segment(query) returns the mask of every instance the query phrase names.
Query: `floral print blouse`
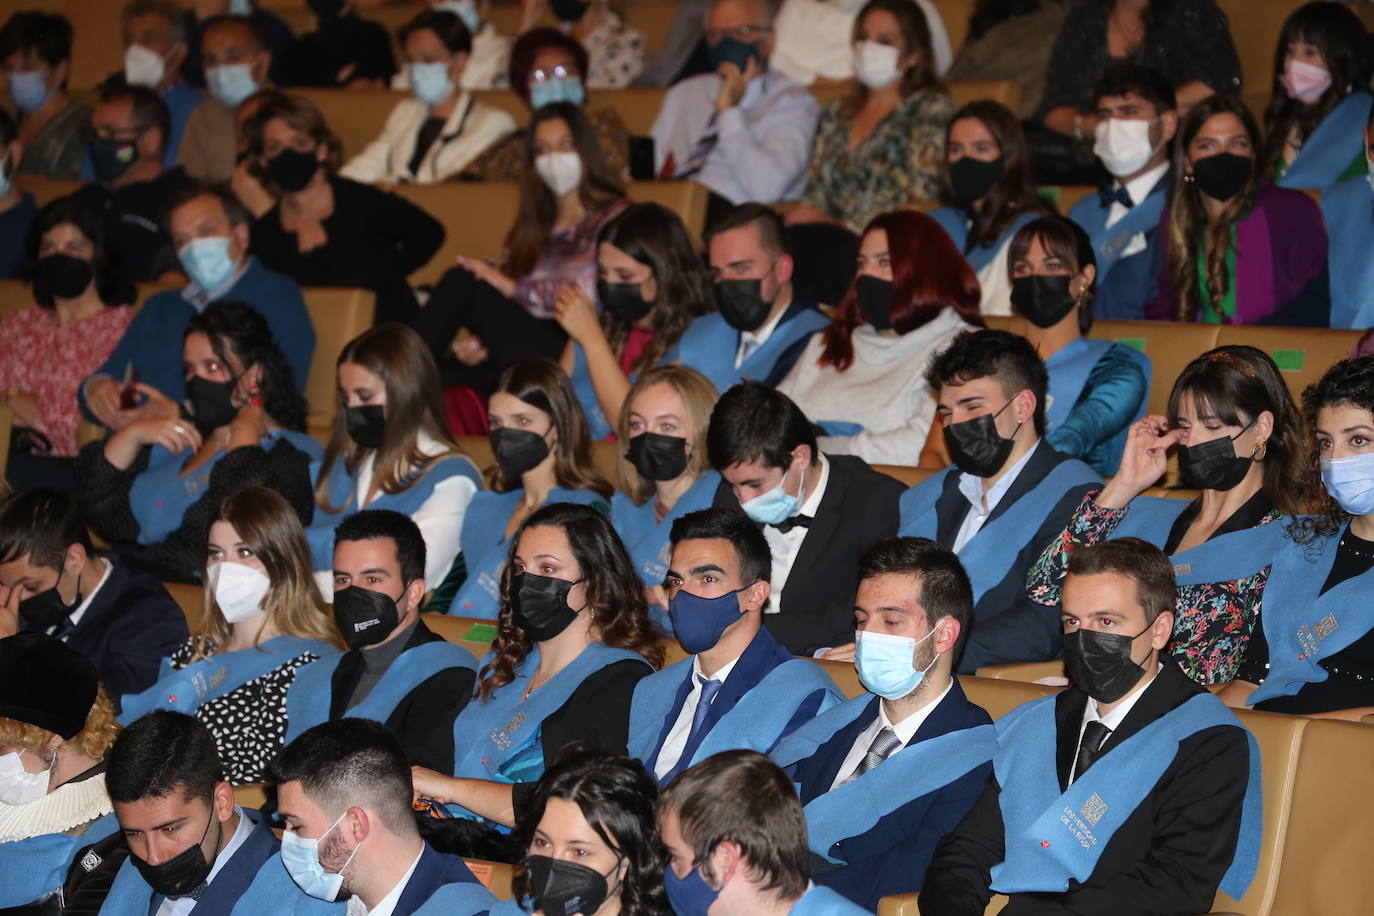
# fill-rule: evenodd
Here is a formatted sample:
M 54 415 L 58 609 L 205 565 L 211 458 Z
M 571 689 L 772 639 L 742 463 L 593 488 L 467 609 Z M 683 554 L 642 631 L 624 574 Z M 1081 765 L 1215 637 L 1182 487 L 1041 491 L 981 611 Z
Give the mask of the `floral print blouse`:
M 643 70 L 645 59 L 644 37 L 640 31 L 629 26 L 613 11 L 603 5 L 597 23 L 582 41 L 589 58 L 586 87 L 590 89 L 616 89 L 629 87 Z

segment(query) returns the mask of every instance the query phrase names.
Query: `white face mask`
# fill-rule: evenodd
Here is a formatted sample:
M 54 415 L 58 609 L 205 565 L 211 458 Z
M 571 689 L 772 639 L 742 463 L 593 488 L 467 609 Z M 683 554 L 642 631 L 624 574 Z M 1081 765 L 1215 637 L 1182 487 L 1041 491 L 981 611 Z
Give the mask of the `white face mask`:
M 210 566 L 207 571 L 207 578 L 216 602 L 227 622 L 231 625 L 248 619 L 263 610 L 262 602 L 271 585 L 269 577 L 260 571 L 239 563 L 220 562 Z
M 1163 140 L 1158 146 L 1150 144 L 1149 129 L 1159 119 L 1147 120 L 1109 118 L 1098 123 L 1095 132 L 1096 139 L 1094 153 L 1111 174 L 1119 178 L 1134 175 L 1144 167 L 1163 145 Z
M 0 757 L 0 803 L 16 806 L 26 804 L 42 797 L 47 793 L 57 758 L 55 753 L 48 769 L 37 773 L 30 773 L 25 770 L 20 759 L 23 751 L 8 753 Z
M 126 82 L 131 86 L 138 86 L 150 88 L 156 87 L 165 77 L 165 60 L 155 52 L 139 44 L 132 44 L 126 49 L 124 68 Z
M 901 78 L 902 72 L 898 65 L 899 53 L 896 48 L 873 41 L 866 40 L 855 43 L 853 51 L 853 61 L 855 73 L 859 81 L 869 89 L 878 89 L 887 87 Z
M 560 196 L 578 187 L 582 176 L 582 166 L 580 158 L 576 151 L 546 152 L 535 157 L 535 168 L 540 177 L 556 196 Z

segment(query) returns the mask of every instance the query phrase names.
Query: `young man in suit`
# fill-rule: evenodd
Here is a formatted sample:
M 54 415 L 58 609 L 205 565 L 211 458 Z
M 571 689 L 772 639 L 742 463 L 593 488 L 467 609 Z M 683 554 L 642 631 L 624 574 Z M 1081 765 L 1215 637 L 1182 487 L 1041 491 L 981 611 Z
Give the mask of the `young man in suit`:
M 350 650 L 335 659 L 323 660 L 298 673 L 287 695 L 288 743 L 313 725 L 350 716 L 383 722 L 396 735 L 410 763 L 444 771 L 451 769 L 454 753 L 452 724 L 471 696 L 478 663 L 471 653 L 433 633 L 418 617 L 426 590 L 424 578 L 426 548 L 418 527 L 410 517 L 390 510 L 364 510 L 345 519 L 335 531 L 333 617 Z
M 901 483 L 874 471 L 858 457 L 820 454 L 813 426 L 793 401 L 765 384 L 743 381 L 723 394 L 712 412 L 707 437 L 708 458 L 723 478 L 714 503 L 739 508 L 763 528 L 772 555 L 771 596 L 763 620 L 773 637 L 797 655 L 847 642 L 852 634 L 855 571 L 860 554 L 876 541 L 896 534 Z
M 838 688 L 816 664 L 795 658 L 762 627 L 762 608 L 768 600 L 771 560 L 767 542 L 759 528 L 738 509 L 717 507 L 686 514 L 673 524 L 670 536 L 672 551 L 667 580 L 674 633 L 691 656 L 640 681 L 634 692 L 630 717 L 630 750 L 663 785 L 692 764 L 724 749 L 750 749 L 766 752 L 796 728 L 844 699 Z
M 997 740 L 987 712 L 969 702 L 953 674 L 954 660 L 966 638 L 974 611 L 968 577 L 953 552 L 928 539 L 893 538 L 876 543 L 861 557 L 856 605 L 856 668 L 867 691 L 803 726 L 774 750 L 771 756 L 791 773 L 806 811 L 814 880 L 871 911 L 883 896 L 919 889 L 937 842 L 960 822 L 986 785 Z
M 188 639 L 186 617 L 157 578 L 129 570 L 116 555 L 96 554 L 71 494 L 58 490 L 41 488 L 19 492 L 0 505 L 0 638 L 19 632 L 42 632 L 56 637 L 92 660 L 111 700 L 117 704 L 122 695 L 144 691 L 156 681 L 162 660 Z
M 433 911 L 465 916 L 488 911 L 496 902 L 459 857 L 435 852 L 419 835 L 412 806 L 411 771 L 394 736 L 383 726 L 372 720 L 347 718 L 312 727 L 284 749 L 269 769 L 269 777 L 277 786 L 280 812 L 284 825 L 282 864 L 303 893 L 320 901 L 348 900 L 348 911 L 407 916 L 426 905 Z
M 925 381 L 938 393 L 937 409 L 954 466 L 912 488 L 901 497 L 901 535 L 931 538 L 957 553 L 972 581 L 976 621 L 957 667 L 958 673 L 972 673 L 982 666 L 1008 662 L 1049 660 L 1060 654 L 1061 632 L 1053 610 L 1030 602 L 1024 589 L 1027 572 L 1049 541 L 1064 528 L 1086 491 L 1101 481 L 1088 465 L 1062 454 L 1044 442 L 1047 373 L 1036 351 L 1023 337 L 999 330 L 965 331 L 931 361 Z
M 993 892 L 1010 895 L 1003 913 L 1152 914 L 1206 913 L 1219 887 L 1238 899 L 1254 876 L 1261 830 L 1258 745 L 1223 704 L 1160 654 L 1173 632 L 1176 587 L 1171 561 L 1157 548 L 1135 538 L 1121 538 L 1076 550 L 1067 568 L 1062 607 L 1065 664 L 1075 686 L 1057 695 L 1028 703 L 1000 719 L 994 776 L 964 821 L 938 845 L 919 900 L 922 916 L 981 916 Z

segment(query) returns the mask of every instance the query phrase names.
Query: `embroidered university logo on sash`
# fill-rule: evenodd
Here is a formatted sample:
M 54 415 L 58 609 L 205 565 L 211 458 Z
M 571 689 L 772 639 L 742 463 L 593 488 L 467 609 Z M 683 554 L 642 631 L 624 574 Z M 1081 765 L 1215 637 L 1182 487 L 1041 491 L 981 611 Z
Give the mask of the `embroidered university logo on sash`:
M 1328 613 L 1325 617 L 1316 624 L 1315 629 L 1319 639 L 1324 639 L 1337 629 L 1339 625 L 1333 614 Z
M 1093 793 L 1087 801 L 1080 809 L 1080 813 L 1091 825 L 1096 826 L 1100 819 L 1107 812 L 1108 807 L 1098 794 Z

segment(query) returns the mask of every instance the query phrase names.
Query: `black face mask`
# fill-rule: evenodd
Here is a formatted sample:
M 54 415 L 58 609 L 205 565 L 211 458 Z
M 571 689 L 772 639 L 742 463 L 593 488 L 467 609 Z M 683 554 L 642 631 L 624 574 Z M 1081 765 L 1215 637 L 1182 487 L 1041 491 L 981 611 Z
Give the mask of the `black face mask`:
M 123 142 L 105 139 L 97 139 L 92 142 L 90 149 L 90 159 L 93 171 L 97 178 L 106 182 L 112 182 L 123 176 L 138 158 L 135 144 L 131 142 Z
M 1114 703 L 1126 695 L 1146 673 L 1142 667 L 1134 662 L 1131 655 L 1134 637 L 1081 629 L 1064 635 L 1064 660 L 1068 675 L 1077 686 L 1091 697 L 1101 703 Z
M 1234 437 L 1222 437 L 1192 446 L 1180 445 L 1178 451 L 1179 468 L 1184 478 L 1195 488 L 1218 491 L 1228 491 L 1239 485 L 1249 471 L 1253 463 L 1251 458 L 1236 455 L 1233 442 L 1249 429 L 1248 425 Z
M 1253 163 L 1250 158 L 1228 153 L 1222 153 L 1197 160 L 1193 165 L 1193 175 L 1199 188 L 1203 193 L 1217 201 L 1223 202 L 1230 199 L 1243 191 L 1251 176 Z
M 217 429 L 227 425 L 234 420 L 238 411 L 232 400 L 235 381 L 217 382 L 193 375 L 186 383 L 187 396 L 197 430 L 205 437 Z
M 53 587 L 21 601 L 18 606 L 18 613 L 25 620 L 35 626 L 44 629 L 58 625 L 68 618 L 81 604 L 82 598 L 79 575 L 77 581 L 77 591 L 74 601 L 69 605 L 63 601 L 59 589 L 64 571 L 60 570 L 57 581 Z
M 891 304 L 894 282 L 863 274 L 857 279 L 856 290 L 861 314 L 865 321 L 879 331 L 892 329 L 891 312 Z
M 384 593 L 353 585 L 334 593 L 333 613 L 337 628 L 350 648 L 359 649 L 380 643 L 397 628 L 400 618 L 397 603 L 399 599 L 393 599 Z
M 754 331 L 764 323 L 772 308 L 772 303 L 765 301 L 761 294 L 762 280 L 758 278 L 718 280 L 714 284 L 715 300 L 718 311 L 727 324 L 739 331 Z
M 515 622 L 532 641 L 541 642 L 558 637 L 576 618 L 578 612 L 571 609 L 567 602 L 568 595 L 575 582 L 523 572 L 517 575 L 512 583 L 511 602 Z
M 590 5 L 589 0 L 552 0 L 551 7 L 556 17 L 562 22 L 574 22 L 583 17 Z
M 989 161 L 982 161 L 968 155 L 948 165 L 950 180 L 956 201 L 960 207 L 967 209 L 984 197 L 1004 174 L 1004 161 L 1002 157 Z
M 943 428 L 946 445 L 954 464 L 962 471 L 981 478 L 991 477 L 1003 467 L 1014 446 L 1014 438 L 1002 438 L 997 430 L 995 420 L 1010 402 L 994 414 L 985 414 L 963 422 L 947 425 Z
M 157 893 L 169 897 L 180 897 L 189 894 L 204 883 L 219 852 L 221 836 L 217 841 L 215 853 L 208 860 L 201 846 L 211 827 L 217 823 L 212 810 L 209 821 L 200 841 L 192 845 L 174 857 L 157 865 L 151 865 L 133 853 L 128 856 L 144 880 Z
M 307 0 L 307 5 L 315 15 L 322 19 L 332 19 L 337 18 L 341 15 L 345 0 Z
M 584 864 L 531 854 L 523 863 L 537 910 L 547 916 L 572 916 L 577 913 L 592 914 L 599 910 L 609 895 L 608 883 L 605 876 Z
M 621 321 L 632 323 L 640 320 L 652 310 L 654 303 L 643 298 L 640 283 L 609 283 L 599 280 L 597 284 L 598 297 L 603 307 Z
M 384 440 L 386 426 L 384 405 L 345 406 L 345 421 L 347 434 L 359 447 L 367 449 L 378 449 Z
M 654 481 L 674 480 L 684 473 L 688 464 L 685 438 L 646 432 L 629 439 L 626 458 L 644 478 Z
M 50 254 L 37 261 L 34 282 L 41 299 L 51 298 L 73 299 L 81 295 L 90 285 L 93 279 L 93 269 L 90 261 L 65 254 Z
M 1012 281 L 1011 304 L 1033 325 L 1040 328 L 1048 328 L 1054 326 L 1075 308 L 1078 300 L 1068 291 L 1072 278 L 1066 275 L 1050 276 L 1030 275 L 1016 278 Z
M 489 440 L 495 457 L 502 471 L 511 476 L 518 476 L 533 469 L 548 457 L 550 451 L 549 446 L 544 436 L 530 431 L 507 428 L 497 428 L 490 431 Z
M 320 165 L 315 150 L 306 152 L 290 149 L 283 149 L 267 161 L 265 169 L 268 179 L 288 194 L 300 191 L 310 183 Z

